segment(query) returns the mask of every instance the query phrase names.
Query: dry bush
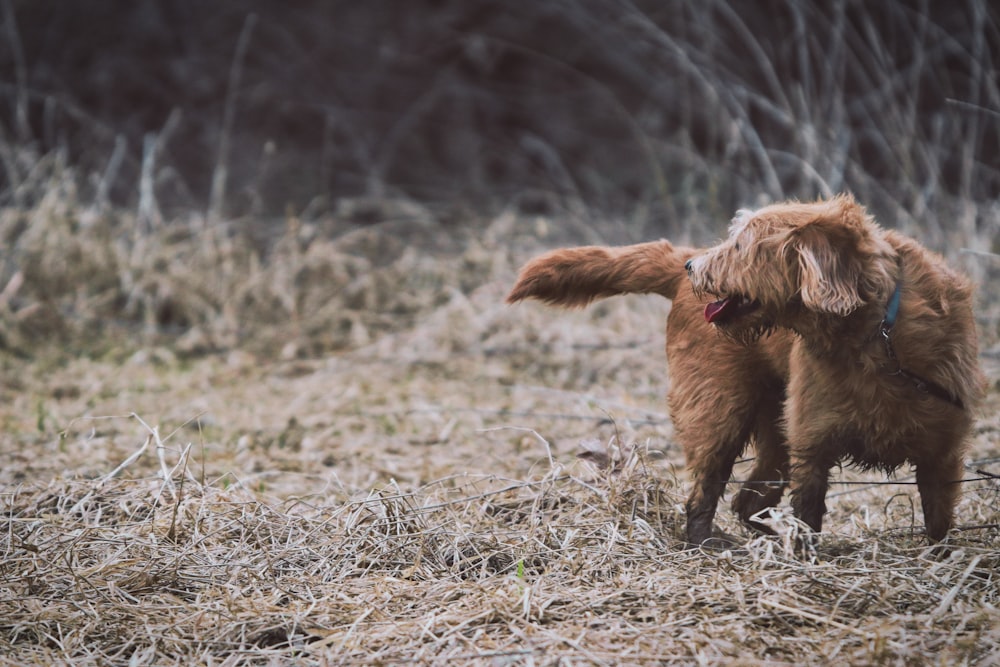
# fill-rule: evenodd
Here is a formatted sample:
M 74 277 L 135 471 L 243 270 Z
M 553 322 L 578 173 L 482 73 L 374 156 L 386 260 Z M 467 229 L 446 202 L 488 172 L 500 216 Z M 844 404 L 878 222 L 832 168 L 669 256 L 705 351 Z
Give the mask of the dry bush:
M 199 214 L 154 223 L 128 211 L 98 209 L 79 202 L 71 173 L 51 178 L 45 195 L 32 209 L 0 208 L 0 234 L 6 250 L 0 257 L 0 344 L 18 355 L 81 353 L 122 357 L 143 346 L 169 344 L 184 356 L 244 349 L 265 358 L 312 357 L 367 345 L 387 333 L 408 330 L 424 318 L 463 317 L 469 314 L 441 307 L 460 303 L 479 287 L 509 276 L 518 263 L 541 246 L 568 243 L 584 234 L 600 240 L 602 226 L 587 227 L 506 213 L 478 225 L 480 230 L 451 228 L 435 221 L 429 212 L 407 202 L 405 217 L 387 218 L 365 226 L 334 216 L 310 220 L 288 217 L 278 229 L 274 223 L 248 219 L 209 222 Z M 1000 334 L 1000 297 L 992 287 L 1000 267 L 996 254 L 952 252 L 950 257 L 981 283 L 977 312 L 985 345 L 993 345 Z M 461 325 L 437 330 L 460 335 Z
M 276 234 L 252 220 L 208 223 L 198 215 L 154 224 L 126 211 L 99 211 L 78 202 L 70 177 L 52 181 L 45 197 L 32 208 L 0 210 L 0 234 L 6 249 L 0 261 L 0 332 L 6 348 L 28 355 L 45 342 L 88 354 L 127 353 L 142 345 L 172 341 L 183 355 L 244 348 L 265 356 L 311 356 L 365 344 L 384 333 L 407 328 L 457 293 L 473 289 L 510 263 L 503 249 L 484 250 L 475 239 L 437 224 L 428 216 L 359 226 L 332 218 L 304 222 L 292 216 Z
M 571 242 L 646 240 L 664 235 L 678 241 L 709 241 L 737 208 L 771 200 L 852 190 L 886 226 L 900 228 L 955 260 L 985 287 L 980 321 L 989 344 L 997 338 L 1000 217 L 996 142 L 1000 91 L 995 74 L 999 36 L 994 8 L 984 0 L 916 9 L 898 0 L 871 7 L 838 2 L 749 5 L 723 0 L 619 3 L 599 0 L 501 10 L 495 3 L 449 0 L 387 12 L 378 4 L 306 2 L 292 13 L 263 2 L 198 6 L 180 2 L 116 2 L 99 9 L 40 3 L 3 3 L 4 63 L 15 73 L 15 84 L 0 88 L 0 205 L 0 336 L 7 347 L 27 355 L 39 339 L 94 353 L 175 338 L 185 354 L 245 347 L 258 354 L 308 356 L 354 347 L 403 328 L 502 272 L 510 258 L 504 243 L 480 243 L 501 211 L 548 215 L 555 234 Z M 169 47 L 181 33 L 187 48 Z

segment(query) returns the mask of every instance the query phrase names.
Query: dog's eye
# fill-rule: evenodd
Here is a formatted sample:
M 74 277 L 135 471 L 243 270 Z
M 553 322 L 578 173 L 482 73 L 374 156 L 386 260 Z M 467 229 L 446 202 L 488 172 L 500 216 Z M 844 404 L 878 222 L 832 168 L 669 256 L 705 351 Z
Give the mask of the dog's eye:
M 738 252 L 742 249 L 741 248 L 740 244 L 737 240 L 734 245 L 736 251 Z

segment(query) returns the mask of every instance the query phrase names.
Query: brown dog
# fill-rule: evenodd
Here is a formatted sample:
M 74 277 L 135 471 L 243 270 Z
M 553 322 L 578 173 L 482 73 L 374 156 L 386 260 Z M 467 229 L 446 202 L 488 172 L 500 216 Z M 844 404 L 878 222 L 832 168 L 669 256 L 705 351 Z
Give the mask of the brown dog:
M 952 525 L 965 441 L 985 383 L 979 368 L 969 282 L 946 267 L 942 259 L 906 237 L 880 228 L 850 196 L 812 203 L 787 202 L 736 214 L 728 240 L 708 250 L 675 247 L 664 241 L 617 248 L 588 247 L 557 250 L 527 263 L 507 300 L 512 303 L 529 297 L 560 306 L 583 306 L 595 299 L 626 293 L 656 293 L 674 301 L 667 320 L 667 357 L 672 379 L 669 404 L 678 440 L 683 445 L 694 484 L 687 503 L 687 540 L 696 545 L 710 539 L 716 506 L 736 460 L 749 442 L 757 449 L 755 465 L 732 505 L 744 523 L 766 531 L 753 515 L 777 504 L 788 481 L 796 515 L 815 531 L 820 531 L 830 468 L 842 460 L 891 472 L 907 461 L 915 466 L 927 534 L 934 542 L 944 538 Z

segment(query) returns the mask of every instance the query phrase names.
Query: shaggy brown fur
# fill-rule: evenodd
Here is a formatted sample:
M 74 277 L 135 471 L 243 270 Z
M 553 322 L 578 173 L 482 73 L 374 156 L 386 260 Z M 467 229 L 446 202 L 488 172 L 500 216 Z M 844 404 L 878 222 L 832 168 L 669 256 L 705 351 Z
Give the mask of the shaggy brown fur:
M 535 298 L 554 305 L 582 306 L 597 298 L 629 293 L 656 293 L 674 301 L 667 320 L 667 356 L 672 379 L 668 400 L 677 435 L 684 448 L 694 485 L 687 502 L 687 541 L 697 545 L 710 539 L 716 506 L 737 458 L 750 442 L 758 452 L 753 469 L 732 505 L 745 524 L 767 531 L 754 515 L 777 504 L 788 481 L 796 515 L 815 531 L 820 531 L 830 468 L 842 460 L 891 472 L 907 461 L 915 466 L 927 534 L 934 541 L 943 539 L 952 525 L 965 440 L 985 383 L 978 364 L 969 282 L 946 267 L 942 259 L 901 234 L 881 229 L 849 195 L 813 203 L 788 202 L 736 214 L 729 239 L 708 250 L 675 247 L 665 241 L 618 248 L 590 247 L 558 250 L 531 261 L 523 269 L 507 301 Z M 897 285 L 900 291 L 898 316 L 885 323 Z

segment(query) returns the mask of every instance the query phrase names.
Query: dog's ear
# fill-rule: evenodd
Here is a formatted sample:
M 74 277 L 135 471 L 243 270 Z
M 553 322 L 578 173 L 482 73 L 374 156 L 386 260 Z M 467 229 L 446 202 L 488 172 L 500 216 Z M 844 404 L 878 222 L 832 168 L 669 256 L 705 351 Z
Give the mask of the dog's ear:
M 862 264 L 860 260 L 860 228 L 837 216 L 824 216 L 799 227 L 793 231 L 790 245 L 797 255 L 800 295 L 804 306 L 815 311 L 846 316 L 864 303 L 859 288 L 862 276 Z

